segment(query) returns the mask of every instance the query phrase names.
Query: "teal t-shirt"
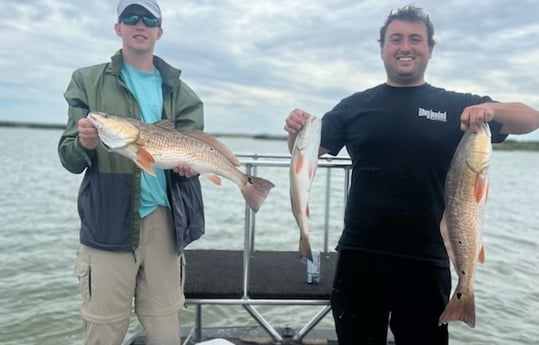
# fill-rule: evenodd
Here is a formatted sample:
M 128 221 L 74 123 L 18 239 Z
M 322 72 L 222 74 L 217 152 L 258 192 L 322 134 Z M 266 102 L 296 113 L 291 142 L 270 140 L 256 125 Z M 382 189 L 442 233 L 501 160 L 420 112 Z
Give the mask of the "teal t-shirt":
M 152 72 L 147 72 L 139 70 L 125 63 L 124 63 L 121 70 L 121 75 L 126 84 L 137 100 L 142 112 L 142 121 L 149 123 L 153 123 L 162 119 L 163 100 L 162 89 L 162 77 L 157 69 Z M 139 213 L 141 218 L 143 218 L 152 212 L 159 206 L 169 206 L 166 191 L 166 178 L 163 169 L 152 167 L 156 175 L 155 177 L 143 171 L 141 174 L 141 196 Z

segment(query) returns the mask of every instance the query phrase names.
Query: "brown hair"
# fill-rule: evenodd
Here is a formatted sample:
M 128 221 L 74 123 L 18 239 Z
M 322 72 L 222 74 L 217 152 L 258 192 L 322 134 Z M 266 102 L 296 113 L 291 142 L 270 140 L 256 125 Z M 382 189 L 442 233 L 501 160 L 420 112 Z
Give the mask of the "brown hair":
M 392 22 L 396 20 L 412 22 L 423 22 L 426 27 L 428 37 L 428 41 L 429 47 L 433 48 L 435 44 L 434 35 L 434 27 L 428 15 L 424 13 L 423 9 L 412 5 L 407 5 L 407 6 L 400 8 L 395 11 L 391 11 L 380 31 L 379 43 L 382 47 L 385 42 L 385 36 L 387 28 Z

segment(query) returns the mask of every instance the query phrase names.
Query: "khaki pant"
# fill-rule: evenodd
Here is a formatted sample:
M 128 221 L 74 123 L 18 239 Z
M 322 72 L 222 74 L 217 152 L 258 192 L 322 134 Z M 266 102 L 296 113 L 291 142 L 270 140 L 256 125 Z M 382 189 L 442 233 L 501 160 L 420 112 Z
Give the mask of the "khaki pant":
M 128 329 L 134 300 L 135 313 L 146 332 L 147 344 L 176 345 L 180 343 L 178 312 L 184 304 L 183 286 L 185 269 L 183 256 L 178 256 L 175 249 L 172 231 L 172 219 L 168 208 L 160 207 L 142 220 L 139 246 L 134 252 L 122 253 L 99 250 L 81 245 L 74 271 L 79 278 L 82 298 L 81 314 L 84 322 L 85 345 L 118 345 L 122 343 Z

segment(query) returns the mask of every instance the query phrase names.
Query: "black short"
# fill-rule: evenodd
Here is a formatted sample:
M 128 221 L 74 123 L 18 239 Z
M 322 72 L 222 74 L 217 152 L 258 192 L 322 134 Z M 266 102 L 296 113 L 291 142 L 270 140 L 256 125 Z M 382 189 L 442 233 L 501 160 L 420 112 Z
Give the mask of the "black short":
M 451 288 L 451 277 L 449 268 L 435 266 L 424 262 L 359 251 L 343 250 L 339 255 L 331 301 L 333 315 L 340 345 L 387 345 L 388 324 L 398 345 L 448 345 L 448 325 L 438 326 L 438 320 L 448 301 Z

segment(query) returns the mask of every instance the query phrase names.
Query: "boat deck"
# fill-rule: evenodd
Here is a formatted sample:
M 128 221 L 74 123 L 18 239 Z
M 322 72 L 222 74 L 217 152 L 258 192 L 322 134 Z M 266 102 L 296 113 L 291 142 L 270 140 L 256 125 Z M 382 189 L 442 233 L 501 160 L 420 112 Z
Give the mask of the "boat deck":
M 337 255 L 336 252 L 321 253 L 320 284 L 307 284 L 306 264 L 300 261 L 299 252 L 279 251 L 255 251 L 249 254 L 249 278 L 246 286 L 243 285 L 243 268 L 244 252 L 239 250 L 186 250 L 186 280 L 185 291 L 187 303 L 199 300 L 210 300 L 214 299 L 229 300 L 238 300 L 246 298 L 268 300 L 312 300 L 329 301 Z

